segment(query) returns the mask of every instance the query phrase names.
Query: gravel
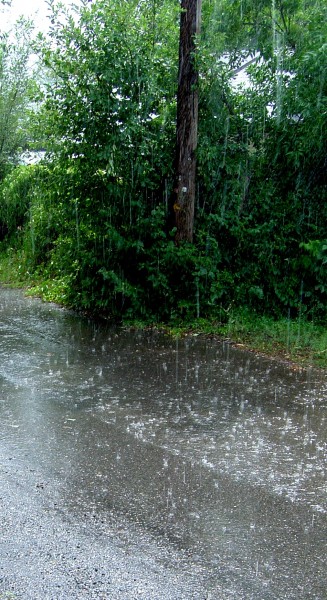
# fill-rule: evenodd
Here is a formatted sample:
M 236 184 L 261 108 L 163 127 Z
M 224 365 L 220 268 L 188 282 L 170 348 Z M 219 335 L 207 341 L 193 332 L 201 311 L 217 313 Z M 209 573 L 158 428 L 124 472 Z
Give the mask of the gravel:
M 104 515 L 96 515 L 88 512 L 72 514 L 66 507 L 61 505 L 60 495 L 55 482 L 43 481 L 42 473 L 29 465 L 27 457 L 17 450 L 13 451 L 2 443 L 0 447 L 0 502 L 1 524 L 0 553 L 0 599 L 64 600 L 87 598 L 118 600 L 140 599 L 147 600 L 178 600 L 207 599 L 211 597 L 201 584 L 204 574 L 201 565 L 190 561 L 186 555 L 164 543 L 156 540 L 133 524 Z

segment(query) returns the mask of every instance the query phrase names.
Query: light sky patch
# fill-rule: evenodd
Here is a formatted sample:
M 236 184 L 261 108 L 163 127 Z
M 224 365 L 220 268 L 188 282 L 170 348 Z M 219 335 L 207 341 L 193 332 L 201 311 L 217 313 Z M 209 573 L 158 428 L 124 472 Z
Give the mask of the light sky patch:
M 12 28 L 12 27 L 19 17 L 22 16 L 29 18 L 33 21 L 37 30 L 46 31 L 49 25 L 49 21 L 48 16 L 50 11 L 49 6 L 46 0 L 12 0 L 10 7 L 4 7 L 1 12 L 0 17 L 0 30 L 7 31 Z M 73 0 L 61 0 L 62 4 L 70 5 Z

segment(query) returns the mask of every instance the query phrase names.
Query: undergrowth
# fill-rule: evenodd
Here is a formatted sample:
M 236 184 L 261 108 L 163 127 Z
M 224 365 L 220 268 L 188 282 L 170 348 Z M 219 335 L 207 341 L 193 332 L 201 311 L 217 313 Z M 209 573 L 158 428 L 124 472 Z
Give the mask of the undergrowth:
M 154 321 L 152 316 L 141 320 L 129 319 L 122 319 L 122 325 L 142 328 L 153 326 L 163 329 L 172 336 L 196 335 L 215 336 L 250 350 L 306 367 L 311 366 L 322 368 L 327 368 L 327 328 L 320 324 L 307 320 L 299 313 L 297 317 L 291 319 L 289 315 L 284 318 L 275 319 L 269 316 L 257 314 L 253 311 L 231 307 L 227 309 L 218 308 L 216 318 L 198 318 L 191 320 L 179 318 L 168 319 L 165 323 Z M 0 284 L 18 288 L 24 288 L 27 295 L 38 297 L 47 302 L 54 302 L 63 306 L 71 307 L 69 300 L 69 291 L 70 283 L 65 276 L 53 278 L 45 278 L 40 271 L 29 272 L 24 250 L 16 251 L 10 248 L 0 253 Z

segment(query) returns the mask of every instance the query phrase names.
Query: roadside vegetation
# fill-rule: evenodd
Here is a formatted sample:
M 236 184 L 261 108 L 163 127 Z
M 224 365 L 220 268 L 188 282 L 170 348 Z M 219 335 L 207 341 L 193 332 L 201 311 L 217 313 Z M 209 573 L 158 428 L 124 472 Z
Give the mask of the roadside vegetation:
M 175 155 L 180 4 L 177 0 L 82 2 L 72 15 L 51 1 L 51 33 L 36 35 L 28 24 L 17 29 L 14 43 L 2 35 L 0 85 L 0 229 L 0 283 L 25 287 L 40 298 L 123 323 L 165 326 L 172 332 L 192 331 L 227 338 L 259 351 L 303 364 L 327 367 L 327 184 L 326 5 L 322 0 L 309 5 L 304 0 L 229 2 L 222 0 L 203 0 L 201 33 L 196 46 L 197 91 L 199 112 L 194 216 L 188 239 L 178 232 L 182 202 L 176 199 Z M 37 164 L 19 164 L 25 150 L 44 153 Z M 37 71 L 28 69 L 30 55 L 38 56 Z M 244 75 L 237 86 L 235 76 Z

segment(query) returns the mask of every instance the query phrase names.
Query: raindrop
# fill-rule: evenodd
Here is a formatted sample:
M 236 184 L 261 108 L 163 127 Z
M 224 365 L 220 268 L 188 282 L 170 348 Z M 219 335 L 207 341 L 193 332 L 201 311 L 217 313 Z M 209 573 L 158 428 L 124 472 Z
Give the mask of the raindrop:
M 78 201 L 79 200 L 75 199 L 75 215 L 76 233 L 76 240 L 77 250 L 79 253 L 80 245 L 80 231 L 79 222 L 78 205 Z
M 281 119 L 282 105 L 282 94 L 283 72 L 283 54 L 282 50 L 283 40 L 282 35 L 277 29 L 277 13 L 276 9 L 275 0 L 272 0 L 272 32 L 273 56 L 275 57 L 276 65 L 276 109 L 277 123 L 279 124 Z
M 229 115 L 226 119 L 225 126 L 225 137 L 223 153 L 223 159 L 222 168 L 224 168 L 225 167 L 227 150 L 228 144 L 228 137 L 230 124 L 230 120 Z
M 198 320 L 200 317 L 200 295 L 199 284 L 199 280 L 200 279 L 196 278 L 196 315 Z

